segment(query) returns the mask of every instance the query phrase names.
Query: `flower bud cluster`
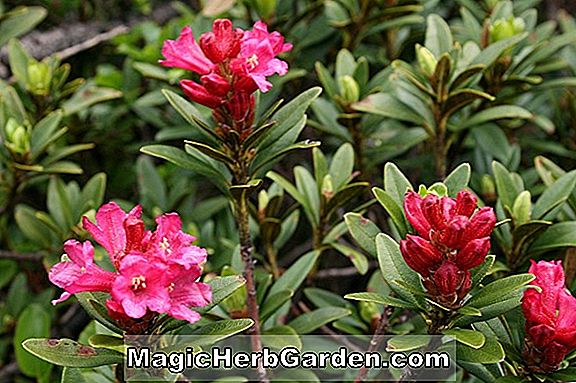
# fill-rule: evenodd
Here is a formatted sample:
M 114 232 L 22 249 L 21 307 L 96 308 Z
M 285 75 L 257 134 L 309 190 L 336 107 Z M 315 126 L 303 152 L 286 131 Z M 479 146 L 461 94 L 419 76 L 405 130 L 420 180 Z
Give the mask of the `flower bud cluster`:
M 408 235 L 399 245 L 406 264 L 421 275 L 426 289 L 436 302 L 448 308 L 457 308 L 471 287 L 471 278 L 470 269 L 479 266 L 484 260 L 490 248 L 490 235 L 496 223 L 496 218 L 492 208 L 488 207 L 477 209 L 477 198 L 468 191 L 460 191 L 456 198 L 442 197 L 432 194 L 422 197 L 416 192 L 410 191 L 405 195 L 404 208 L 406 216 L 418 235 Z

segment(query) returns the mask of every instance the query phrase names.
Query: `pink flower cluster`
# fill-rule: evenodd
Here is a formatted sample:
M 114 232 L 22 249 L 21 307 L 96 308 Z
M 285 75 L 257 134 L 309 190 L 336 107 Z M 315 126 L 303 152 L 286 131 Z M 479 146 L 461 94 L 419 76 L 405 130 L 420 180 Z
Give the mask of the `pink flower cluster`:
M 408 235 L 400 244 L 402 255 L 409 267 L 418 272 L 423 278 L 424 286 L 437 302 L 447 307 L 458 307 L 471 287 L 471 275 L 469 270 L 482 264 L 490 248 L 490 235 L 496 223 L 496 218 L 492 208 L 484 207 L 477 210 L 477 199 L 470 191 L 460 191 L 456 198 L 440 197 L 430 194 L 423 198 L 417 192 L 410 191 L 405 195 L 404 208 L 408 220 L 419 235 Z
M 527 365 L 536 372 L 550 372 L 556 370 L 567 354 L 576 348 L 576 299 L 565 289 L 565 277 L 561 262 L 533 261 L 529 271 L 537 277 L 531 284 L 539 287 L 541 291 L 534 289 L 529 289 L 525 291 L 522 303 L 522 307 L 526 321 L 526 347 L 524 353 L 524 358 Z
M 259 89 L 263 92 L 270 90 L 272 85 L 266 78 L 274 74 L 285 75 L 288 70 L 287 63 L 275 57 L 292 49 L 292 45 L 285 43 L 282 35 L 277 32 L 268 33 L 266 24 L 260 21 L 256 22 L 251 32 L 240 29 L 234 29 L 231 21 L 227 19 L 214 20 L 212 32 L 201 34 L 198 45 L 190 27 L 185 27 L 177 40 L 166 40 L 161 51 L 166 59 L 159 62 L 166 67 L 176 67 L 191 71 L 200 75 L 200 83 L 190 80 L 183 80 L 179 83 L 188 97 L 194 101 L 214 109 L 214 115 L 217 121 L 238 131 L 243 131 L 252 124 L 254 116 L 254 102 L 253 93 Z
M 61 262 L 52 267 L 49 273 L 49 280 L 66 291 L 53 304 L 66 300 L 74 293 L 99 291 L 109 293 L 111 297 L 106 303 L 110 316 L 120 323 L 128 321 L 132 318 L 138 319 L 153 313 L 166 313 L 176 318 L 188 321 L 192 323 L 200 319 L 200 315 L 189 307 L 201 307 L 211 303 L 211 290 L 208 284 L 198 282 L 207 255 L 205 250 L 191 244 L 196 238 L 181 231 L 182 223 L 177 213 L 164 214 L 156 219 L 157 227 L 153 232 L 147 230 L 141 217 L 141 207 L 137 206 L 127 214 L 115 203 L 111 202 L 103 206 L 97 211 L 95 224 L 84 216 L 82 225 L 107 252 L 116 270 L 115 272 L 105 270 L 94 263 L 94 249 L 90 240 L 83 243 L 69 239 L 64 245 L 65 252 Z

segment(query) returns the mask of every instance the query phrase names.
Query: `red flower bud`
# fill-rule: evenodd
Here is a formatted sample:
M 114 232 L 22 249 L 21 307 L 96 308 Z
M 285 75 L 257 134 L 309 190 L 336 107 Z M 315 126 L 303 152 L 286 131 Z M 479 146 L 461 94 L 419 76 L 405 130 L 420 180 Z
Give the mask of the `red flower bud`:
M 212 32 L 207 32 L 200 37 L 200 46 L 206 57 L 216 64 L 223 62 L 224 60 L 236 57 L 239 53 L 241 48 L 240 43 L 243 33 L 240 29 L 234 30 L 231 20 L 226 19 L 216 19 L 213 24 Z
M 462 190 L 457 194 L 456 201 L 456 214 L 465 216 L 469 217 L 473 214 L 476 209 L 477 205 L 477 200 L 475 196 L 470 192 L 466 190 Z
M 560 363 L 568 353 L 576 348 L 576 299 L 565 288 L 565 281 L 564 272 L 560 261 L 554 262 L 541 261 L 536 264 L 533 260 L 529 272 L 537 277 L 531 284 L 540 287 L 541 291 L 530 289 L 526 290 L 522 302 L 522 307 L 526 320 L 526 348 L 524 353 L 527 367 L 531 370 L 538 372 L 551 372 L 557 369 Z
M 423 214 L 426 219 L 435 230 L 440 230 L 444 228 L 447 224 L 441 204 L 441 199 L 437 196 L 433 194 L 429 194 L 424 198 L 422 202 L 421 207 Z
M 483 263 L 487 255 L 490 248 L 490 237 L 485 237 L 470 241 L 466 245 L 455 257 L 454 261 L 461 269 L 468 270 L 478 266 Z
M 142 244 L 145 234 L 145 226 L 144 222 L 141 217 L 142 207 L 138 205 L 127 214 L 126 218 L 123 223 L 123 226 L 126 233 L 126 245 L 124 253 L 127 254 L 131 253 L 133 251 L 142 251 Z
M 443 259 L 442 254 L 430 243 L 419 236 L 407 235 L 406 240 L 401 240 L 400 247 L 402 255 L 409 267 L 426 277 L 430 274 L 430 270 L 433 270 Z
M 431 229 L 430 224 L 424 216 L 422 209 L 422 199 L 415 191 L 410 191 L 405 194 L 404 205 L 404 209 L 408 220 L 414 229 L 425 239 L 429 240 L 429 233 Z
M 442 231 L 437 234 L 433 236 L 435 242 L 445 246 L 449 249 L 458 249 L 464 246 L 468 238 L 464 237 L 464 232 L 468 225 L 469 221 L 467 217 L 463 216 L 455 216 Z
M 442 264 L 434 274 L 434 281 L 439 295 L 450 296 L 455 293 L 459 293 L 461 288 L 466 288 L 469 283 L 469 279 L 470 277 L 469 272 L 460 270 L 456 264 L 450 261 L 447 261 Z
M 222 98 L 212 94 L 203 86 L 190 80 L 182 80 L 180 83 L 181 86 L 186 95 L 193 101 L 201 104 L 206 106 L 210 108 L 215 108 L 221 105 L 224 101 Z
M 488 236 L 492 233 L 496 223 L 496 217 L 492 208 L 490 207 L 483 207 L 476 212 L 471 218 L 468 227 L 465 232 L 464 237 L 471 240 L 476 238 L 480 238 Z
M 226 96 L 231 89 L 229 82 L 225 78 L 213 72 L 209 74 L 202 76 L 201 79 L 202 83 L 208 92 L 212 94 L 217 96 L 222 97 Z

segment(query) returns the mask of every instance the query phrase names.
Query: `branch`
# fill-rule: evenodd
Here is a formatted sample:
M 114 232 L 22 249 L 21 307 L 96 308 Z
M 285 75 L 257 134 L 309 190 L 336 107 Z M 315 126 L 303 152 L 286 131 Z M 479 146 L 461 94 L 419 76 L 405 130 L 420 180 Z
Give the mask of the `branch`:
M 22 253 L 6 250 L 0 250 L 0 259 L 11 259 L 19 261 L 40 261 L 44 258 L 44 254 L 40 253 Z

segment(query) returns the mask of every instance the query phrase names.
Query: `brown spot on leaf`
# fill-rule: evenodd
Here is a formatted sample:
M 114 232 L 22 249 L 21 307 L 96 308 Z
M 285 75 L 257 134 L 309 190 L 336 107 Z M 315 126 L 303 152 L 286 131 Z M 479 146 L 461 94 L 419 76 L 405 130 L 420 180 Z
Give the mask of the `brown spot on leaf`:
M 48 338 L 47 343 L 49 346 L 54 347 L 60 344 L 60 341 L 57 339 L 49 339 Z
M 91 347 L 85 346 L 83 345 L 78 348 L 78 353 L 79 355 L 88 356 L 96 355 L 97 354 L 95 350 Z

